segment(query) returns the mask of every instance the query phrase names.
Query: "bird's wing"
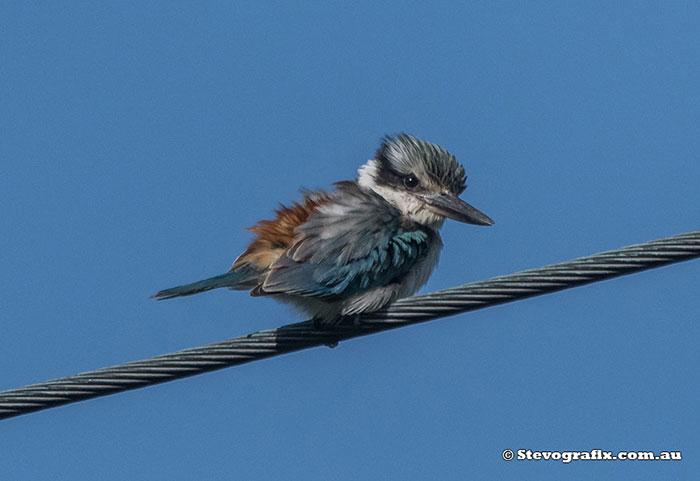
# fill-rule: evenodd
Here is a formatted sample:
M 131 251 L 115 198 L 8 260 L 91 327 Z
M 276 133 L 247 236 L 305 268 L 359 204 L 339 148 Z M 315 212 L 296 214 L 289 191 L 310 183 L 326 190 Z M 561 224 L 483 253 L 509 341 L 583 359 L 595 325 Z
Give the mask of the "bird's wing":
M 338 184 L 338 195 L 315 211 L 298 229 L 294 244 L 271 268 L 263 284 L 256 290 L 256 294 L 286 294 L 330 299 L 345 298 L 364 291 L 396 282 L 414 267 L 416 263 L 425 257 L 434 235 L 432 231 L 415 226 L 402 226 L 399 213 L 378 196 L 360 190 L 354 182 Z

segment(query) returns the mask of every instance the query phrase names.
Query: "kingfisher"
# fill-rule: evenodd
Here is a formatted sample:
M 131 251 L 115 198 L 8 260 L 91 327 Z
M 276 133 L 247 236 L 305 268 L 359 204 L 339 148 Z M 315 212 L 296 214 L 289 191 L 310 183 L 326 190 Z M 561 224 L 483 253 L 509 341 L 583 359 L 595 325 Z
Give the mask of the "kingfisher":
M 438 145 L 405 133 L 384 137 L 374 156 L 359 168 L 357 180 L 336 182 L 332 191 L 302 191 L 301 201 L 277 208 L 274 220 L 262 220 L 249 229 L 255 237 L 226 273 L 196 282 L 160 291 L 151 297 L 161 300 L 190 295 L 218 288 L 249 290 L 251 296 L 269 296 L 294 305 L 310 316 L 316 324 L 335 324 L 349 318 L 357 320 L 360 314 L 379 310 L 397 299 L 412 295 L 425 284 L 436 266 L 443 245 L 439 232 L 446 218 L 475 225 L 490 226 L 494 221 L 458 197 L 466 188 L 465 170 L 449 152 Z

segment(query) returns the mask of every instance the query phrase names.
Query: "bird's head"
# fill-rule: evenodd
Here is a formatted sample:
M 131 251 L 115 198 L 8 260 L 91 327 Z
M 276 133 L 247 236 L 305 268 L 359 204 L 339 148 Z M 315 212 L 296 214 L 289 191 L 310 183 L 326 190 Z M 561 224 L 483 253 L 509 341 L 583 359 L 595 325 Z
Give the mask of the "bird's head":
M 358 182 L 362 188 L 369 189 L 375 192 L 396 208 L 409 220 L 434 228 L 439 228 L 446 218 L 477 225 L 491 225 L 495 223 L 487 216 L 458 197 L 466 188 L 466 177 L 464 167 L 457 162 L 454 156 L 438 145 L 419 139 L 412 135 L 402 133 L 395 137 L 385 137 L 374 157 L 360 168 Z

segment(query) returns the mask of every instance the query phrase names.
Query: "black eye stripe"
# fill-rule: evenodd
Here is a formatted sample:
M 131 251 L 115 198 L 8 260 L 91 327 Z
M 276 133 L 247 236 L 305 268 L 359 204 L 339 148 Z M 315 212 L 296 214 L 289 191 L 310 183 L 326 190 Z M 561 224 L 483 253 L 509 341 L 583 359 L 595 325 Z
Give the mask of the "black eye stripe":
M 403 175 L 391 168 L 390 164 L 387 159 L 380 158 L 379 160 L 378 179 L 379 183 L 385 185 L 399 185 L 402 181 Z

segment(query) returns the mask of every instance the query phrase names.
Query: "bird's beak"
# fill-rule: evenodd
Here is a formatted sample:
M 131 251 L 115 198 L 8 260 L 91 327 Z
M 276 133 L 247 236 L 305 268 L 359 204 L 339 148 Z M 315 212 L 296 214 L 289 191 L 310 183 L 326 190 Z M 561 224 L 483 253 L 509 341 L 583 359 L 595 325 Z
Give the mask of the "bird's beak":
M 453 219 L 462 222 L 471 224 L 489 226 L 494 224 L 494 221 L 486 215 L 470 205 L 454 194 L 446 193 L 438 194 L 423 196 L 422 199 L 425 203 L 428 209 L 439 215 Z

